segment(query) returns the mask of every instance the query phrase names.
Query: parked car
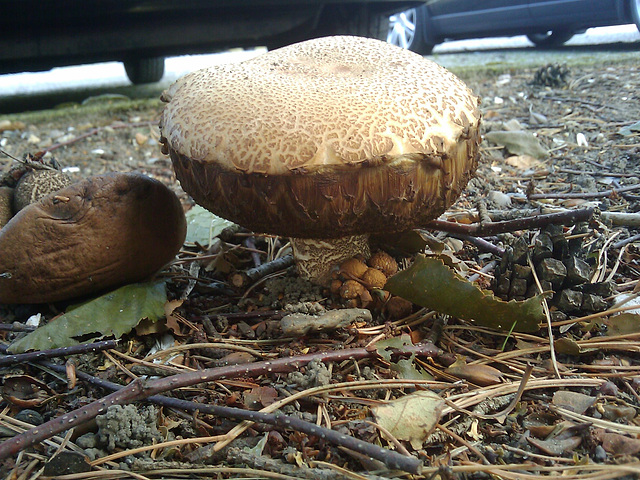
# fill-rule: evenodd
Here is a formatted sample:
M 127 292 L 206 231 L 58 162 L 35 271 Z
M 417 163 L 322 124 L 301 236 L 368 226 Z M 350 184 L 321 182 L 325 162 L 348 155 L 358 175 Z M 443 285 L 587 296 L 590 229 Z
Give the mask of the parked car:
M 640 30 L 640 0 L 432 0 L 419 6 L 408 9 L 391 16 L 387 41 L 422 54 L 429 54 L 434 46 L 447 40 L 503 36 L 526 35 L 531 42 L 540 47 L 547 47 L 561 45 L 567 41 L 575 34 L 592 27 L 616 25 L 635 23 Z
M 387 31 L 389 14 L 421 3 L 407 0 L 101 0 L 0 0 L 0 73 L 45 70 L 58 66 L 107 61 L 122 61 L 132 83 L 146 83 L 159 80 L 163 76 L 165 56 L 211 52 L 232 47 L 276 46 L 330 34 L 354 34 L 385 39 Z

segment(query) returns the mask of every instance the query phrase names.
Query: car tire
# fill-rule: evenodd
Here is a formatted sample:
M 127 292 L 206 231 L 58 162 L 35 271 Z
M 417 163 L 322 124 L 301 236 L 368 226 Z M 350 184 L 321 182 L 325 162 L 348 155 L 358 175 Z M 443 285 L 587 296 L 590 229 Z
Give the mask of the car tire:
M 138 85 L 138 84 L 153 83 L 158 81 L 164 76 L 164 57 L 137 57 L 124 60 L 123 62 L 127 76 L 132 83 Z
M 545 32 L 529 34 L 527 38 L 538 47 L 553 47 L 562 45 L 574 36 L 574 32 L 562 30 L 554 30 Z
M 389 23 L 387 37 L 387 42 L 410 50 L 423 55 L 430 54 L 435 46 L 435 42 L 429 41 L 427 33 L 428 23 L 428 13 L 425 5 L 418 7 L 409 9 L 398 13 L 389 17 Z
M 630 3 L 631 15 L 635 24 L 637 28 L 640 32 L 640 0 L 630 0 Z

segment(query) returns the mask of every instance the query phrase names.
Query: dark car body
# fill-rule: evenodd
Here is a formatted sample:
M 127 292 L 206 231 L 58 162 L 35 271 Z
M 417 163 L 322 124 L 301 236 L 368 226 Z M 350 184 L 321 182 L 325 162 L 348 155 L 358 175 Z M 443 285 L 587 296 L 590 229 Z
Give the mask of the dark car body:
M 385 38 L 389 14 L 419 3 L 399 0 L 286 0 L 63 0 L 0 0 L 0 73 L 42 70 L 58 66 L 105 61 L 123 61 L 131 78 L 137 67 L 143 70 L 135 80 L 150 81 L 159 75 L 152 68 L 163 65 L 162 58 L 167 56 L 215 51 L 232 47 L 277 46 L 300 40 L 331 34 L 350 33 Z
M 446 40 L 519 35 L 526 35 L 536 44 L 542 46 L 550 46 L 564 43 L 574 34 L 585 30 L 590 27 L 605 26 L 635 23 L 640 26 L 638 15 L 638 0 L 431 0 L 415 10 L 415 35 L 406 47 L 421 53 L 428 53 L 433 46 Z

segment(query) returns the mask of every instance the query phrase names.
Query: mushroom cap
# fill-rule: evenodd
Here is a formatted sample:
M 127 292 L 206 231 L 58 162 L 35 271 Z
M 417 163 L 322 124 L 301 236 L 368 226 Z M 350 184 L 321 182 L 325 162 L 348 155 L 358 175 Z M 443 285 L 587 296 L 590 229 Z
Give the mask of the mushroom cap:
M 357 234 L 393 232 L 416 227 L 440 215 L 460 194 L 477 165 L 480 116 L 477 97 L 459 79 L 445 69 L 419 55 L 381 41 L 359 37 L 339 36 L 310 40 L 275 50 L 241 63 L 218 66 L 191 73 L 174 83 L 161 97 L 167 102 L 159 125 L 165 153 L 169 153 L 182 187 L 200 204 L 219 215 L 257 232 L 305 238 L 329 238 Z
M 186 233 L 186 220 L 178 197 L 162 183 L 140 174 L 130 173 L 112 173 L 89 178 L 53 193 L 21 209 L 0 231 L 0 303 L 40 303 L 71 299 L 129 283 L 144 280 L 172 260 L 183 244 Z

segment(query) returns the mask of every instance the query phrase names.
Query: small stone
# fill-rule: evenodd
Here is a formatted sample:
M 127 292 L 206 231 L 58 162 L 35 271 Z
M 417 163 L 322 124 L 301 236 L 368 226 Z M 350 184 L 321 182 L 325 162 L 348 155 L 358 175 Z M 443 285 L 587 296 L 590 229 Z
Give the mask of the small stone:
M 587 312 L 600 312 L 606 310 L 608 306 L 606 301 L 602 297 L 592 294 L 583 294 L 583 298 L 582 309 Z
M 589 282 L 592 271 L 590 265 L 582 259 L 574 256 L 563 259 L 563 262 L 567 269 L 567 274 L 566 281 L 568 285 L 577 285 Z
M 509 292 L 510 288 L 510 280 L 511 272 L 508 270 L 503 273 L 505 274 L 498 278 L 497 283 L 495 290 L 496 294 L 501 295 L 505 295 Z
M 540 293 L 537 284 L 534 282 L 530 282 L 527 292 L 526 297 L 532 297 Z M 540 280 L 540 284 L 542 288 L 542 292 L 552 292 L 553 288 L 552 284 L 546 280 Z
M 534 262 L 537 263 L 546 258 L 552 257 L 553 253 L 553 242 L 550 235 L 545 232 L 541 232 L 536 238 L 534 242 L 533 248 L 533 252 L 532 257 Z
M 555 290 L 561 286 L 567 274 L 567 270 L 562 261 L 549 257 L 541 260 L 537 267 L 537 272 L 541 280 L 545 280 L 551 283 L 554 290 Z
M 527 265 L 527 258 L 529 247 L 527 243 L 524 238 L 520 237 L 516 241 L 513 245 L 513 262 L 522 265 Z
M 614 281 L 607 281 L 609 282 L 586 283 L 579 286 L 579 290 L 584 293 L 588 293 L 596 295 L 604 298 L 612 296 L 616 290 L 616 285 Z
M 44 423 L 44 419 L 40 413 L 34 410 L 28 409 L 24 409 L 15 414 L 15 419 L 28 423 L 32 425 L 40 425 Z
M 41 142 L 41 139 L 37 136 L 34 134 L 30 134 L 28 138 L 27 137 L 27 142 L 31 144 L 37 144 Z
M 135 134 L 135 142 L 140 146 L 144 145 L 148 141 L 149 137 L 139 132 Z
M 565 313 L 559 310 L 554 310 L 550 312 L 551 321 L 554 322 L 562 322 L 568 319 L 568 315 Z
M 529 281 L 532 277 L 532 268 L 528 265 L 523 265 L 515 264 L 513 270 L 513 274 L 515 278 L 523 279 Z
M 44 467 L 44 475 L 49 477 L 88 472 L 92 468 L 88 460 L 88 457 L 78 452 L 70 451 L 61 451 L 47 462 Z
M 7 131 L 10 131 L 23 130 L 26 128 L 26 124 L 20 121 L 16 121 L 4 120 L 0 122 L 0 133 Z
M 526 294 L 528 285 L 526 280 L 521 278 L 512 278 L 509 293 L 509 298 L 520 297 L 524 297 Z
M 559 294 L 555 303 L 558 309 L 565 312 L 574 312 L 579 310 L 582 306 L 583 295 L 582 292 L 577 291 L 569 289 L 564 289 Z

